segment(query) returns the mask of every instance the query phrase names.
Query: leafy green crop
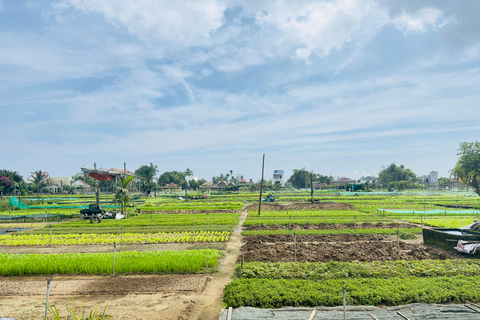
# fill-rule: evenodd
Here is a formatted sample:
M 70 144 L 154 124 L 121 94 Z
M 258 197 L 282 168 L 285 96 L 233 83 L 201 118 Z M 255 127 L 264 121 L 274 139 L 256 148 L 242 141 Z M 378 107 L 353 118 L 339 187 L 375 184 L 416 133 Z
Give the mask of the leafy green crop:
M 300 279 L 323 280 L 333 279 L 372 278 L 407 277 L 413 276 L 421 277 L 458 276 L 456 275 L 474 276 L 480 274 L 480 261 L 476 260 L 417 260 L 407 261 L 400 260 L 396 261 L 354 262 L 303 263 L 297 262 L 248 262 L 243 264 L 243 268 L 237 265 L 236 273 L 237 277 L 241 278 L 258 279 Z
M 377 278 L 367 279 L 363 278 L 346 280 L 347 305 L 357 305 L 392 306 L 413 303 L 463 303 L 467 301 L 475 302 L 480 301 L 480 293 L 477 289 L 480 285 L 480 277 L 476 276 L 467 277 L 459 275 L 452 277 L 419 278 L 415 277 L 397 277 L 386 279 Z M 244 306 L 267 308 L 277 308 L 287 306 L 297 307 L 338 306 L 342 305 L 342 279 L 336 279 L 319 282 L 298 280 L 240 279 L 232 282 L 227 285 L 224 292 L 224 302 L 227 306 L 237 308 Z
M 154 243 L 166 243 L 205 242 L 223 242 L 228 241 L 230 232 L 224 231 L 198 231 L 193 233 L 192 239 L 192 232 L 158 233 L 135 233 L 113 234 L 53 234 L 50 239 L 50 234 L 26 234 L 0 235 L 0 246 L 30 246 L 49 245 L 51 240 L 51 245 L 81 245 L 122 243 L 126 244 L 145 243 L 149 244 Z

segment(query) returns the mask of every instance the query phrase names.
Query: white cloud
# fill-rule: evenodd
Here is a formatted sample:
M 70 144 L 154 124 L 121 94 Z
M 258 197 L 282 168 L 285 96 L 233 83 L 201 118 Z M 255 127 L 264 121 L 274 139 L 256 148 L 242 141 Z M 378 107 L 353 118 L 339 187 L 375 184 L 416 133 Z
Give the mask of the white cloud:
M 204 44 L 211 33 L 218 29 L 223 23 L 223 13 L 227 7 L 213 0 L 199 1 L 137 0 L 118 0 L 114 1 L 94 0 L 64 0 L 64 3 L 86 13 L 98 13 L 103 15 L 107 21 L 116 26 L 126 28 L 132 34 L 144 39 L 156 40 L 160 43 L 165 40 L 180 46 L 190 46 Z
M 255 13 L 257 24 L 267 28 L 274 26 L 279 30 L 284 41 L 298 45 L 294 52 L 297 58 L 306 60 L 314 53 L 320 56 L 328 56 L 332 50 L 341 50 L 345 44 L 358 41 L 365 37 L 369 37 L 377 32 L 381 26 L 387 22 L 388 17 L 384 9 L 379 9 L 374 1 L 336 0 L 338 1 L 313 2 L 309 1 L 305 2 L 276 2 Z
M 448 19 L 444 18 L 441 11 L 435 8 L 423 8 L 415 14 L 408 14 L 404 13 L 398 16 L 393 18 L 392 21 L 396 28 L 405 33 L 409 32 L 416 33 L 426 32 L 429 27 L 435 28 L 439 28 L 447 24 Z

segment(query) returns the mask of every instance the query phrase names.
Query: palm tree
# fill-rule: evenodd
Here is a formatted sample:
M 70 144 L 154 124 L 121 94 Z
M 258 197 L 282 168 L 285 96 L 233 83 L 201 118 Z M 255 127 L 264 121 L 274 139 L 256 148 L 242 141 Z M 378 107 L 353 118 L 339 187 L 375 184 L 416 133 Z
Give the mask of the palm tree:
M 126 214 L 126 208 L 129 202 L 129 186 L 130 182 L 135 178 L 133 175 L 125 178 L 121 178 L 121 179 L 118 184 L 116 190 L 116 197 L 117 199 L 120 203 L 122 210 L 121 210 L 123 214 Z
M 37 193 L 41 191 L 49 182 L 48 180 L 45 172 L 42 172 L 42 170 L 37 170 L 39 171 L 36 171 L 32 174 L 33 180 L 32 184 L 35 186 L 35 189 Z

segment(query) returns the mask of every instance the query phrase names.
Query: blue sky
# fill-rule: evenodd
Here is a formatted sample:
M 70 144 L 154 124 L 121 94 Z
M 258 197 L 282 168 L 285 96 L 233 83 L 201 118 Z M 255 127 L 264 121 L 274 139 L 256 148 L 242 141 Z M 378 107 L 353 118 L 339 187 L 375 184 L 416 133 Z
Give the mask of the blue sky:
M 230 170 L 256 180 L 260 178 L 262 153 L 266 153 L 266 177 L 270 179 L 274 169 L 284 169 L 288 177 L 294 168 L 305 168 L 321 174 L 354 178 L 378 174 L 382 167 L 394 162 L 405 165 L 420 176 L 434 170 L 445 177 L 457 160 L 456 152 L 460 142 L 478 140 L 480 131 L 480 19 L 480 1 L 411 0 L 251 1 L 68 0 L 46 1 L 0 0 L 0 97 L 2 149 L 0 156 L 0 168 L 18 171 L 26 177 L 35 170 L 48 171 L 51 176 L 72 176 L 83 166 L 122 167 L 125 161 L 130 170 L 153 161 L 161 172 L 191 168 L 197 176 L 207 179 Z

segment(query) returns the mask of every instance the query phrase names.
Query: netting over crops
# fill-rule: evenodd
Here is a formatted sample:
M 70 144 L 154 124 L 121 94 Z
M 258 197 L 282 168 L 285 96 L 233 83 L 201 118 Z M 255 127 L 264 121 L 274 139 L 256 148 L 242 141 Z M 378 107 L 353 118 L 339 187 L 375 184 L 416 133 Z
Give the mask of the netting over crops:
M 449 214 L 463 214 L 461 215 L 470 214 L 479 214 L 480 212 L 479 210 L 473 210 L 475 209 L 467 210 L 414 210 L 399 210 L 385 209 L 379 208 L 378 207 L 377 212 L 381 213 L 386 212 L 384 213 L 412 214 L 426 214 L 426 215 L 430 214 L 434 215 Z
M 51 214 L 47 213 L 46 214 L 42 214 L 22 215 L 0 215 L 0 220 L 11 220 L 30 219 L 57 218 L 62 217 L 60 218 L 64 218 L 66 216 L 63 214 Z
M 45 209 L 43 208 L 50 209 L 67 209 L 78 208 L 83 209 L 88 208 L 88 204 L 87 206 L 83 205 L 68 206 L 52 205 L 32 206 L 28 205 L 21 201 L 16 197 L 10 197 L 9 201 L 9 205 L 20 209 Z M 103 205 L 100 207 L 111 208 L 115 208 L 115 205 Z
M 475 305 L 470 306 L 465 304 L 451 304 L 445 305 L 435 304 L 418 303 L 397 307 L 392 307 L 384 308 L 368 306 L 346 306 L 346 319 L 360 319 L 367 320 L 378 319 L 387 320 L 408 319 L 412 320 L 433 319 L 480 320 L 480 313 L 476 311 L 479 308 Z M 249 307 L 241 307 L 232 311 L 231 320 L 240 320 L 263 319 L 304 320 L 308 319 L 321 320 L 339 320 L 343 319 L 343 307 L 298 308 L 288 307 L 277 309 L 261 309 Z M 221 314 L 221 320 L 226 320 L 228 316 L 228 309 Z M 316 308 L 316 315 L 312 318 L 309 317 Z

